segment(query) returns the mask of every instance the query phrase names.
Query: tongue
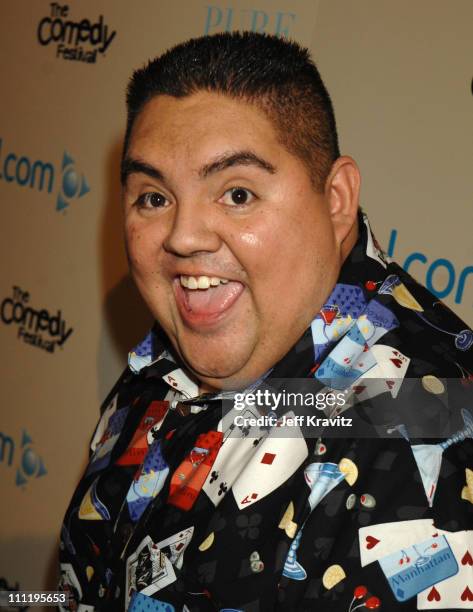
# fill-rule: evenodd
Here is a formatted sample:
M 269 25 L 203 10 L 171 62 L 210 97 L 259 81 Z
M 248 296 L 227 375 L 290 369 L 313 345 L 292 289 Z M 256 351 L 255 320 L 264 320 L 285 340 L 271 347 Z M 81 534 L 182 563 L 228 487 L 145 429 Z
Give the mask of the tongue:
M 215 287 L 211 287 L 205 290 L 184 290 L 187 298 L 187 304 L 190 310 L 197 314 L 216 314 L 224 310 L 236 299 L 243 288 L 241 283 L 232 281 L 225 284 L 221 284 Z

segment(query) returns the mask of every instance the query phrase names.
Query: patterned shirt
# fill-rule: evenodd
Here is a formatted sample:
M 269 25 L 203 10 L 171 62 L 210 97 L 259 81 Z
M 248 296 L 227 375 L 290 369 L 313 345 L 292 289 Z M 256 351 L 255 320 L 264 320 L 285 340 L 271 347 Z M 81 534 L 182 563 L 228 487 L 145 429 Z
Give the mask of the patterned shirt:
M 129 364 L 104 403 L 102 415 L 92 440 L 90 461 L 67 510 L 61 534 L 61 588 L 70 594 L 69 611 L 246 611 L 300 610 L 315 611 L 473 609 L 473 404 L 471 400 L 473 333 L 440 301 L 383 254 L 371 232 L 365 213 L 359 213 L 359 239 L 344 263 L 333 292 L 300 339 L 264 377 L 240 393 L 199 394 L 198 386 L 176 361 L 169 343 L 157 326 L 129 355 Z M 275 389 L 282 379 L 303 379 L 326 398 L 329 391 L 342 393 L 344 406 L 305 407 L 304 415 L 328 417 L 320 431 L 292 424 L 289 435 L 281 435 L 282 420 L 294 416 L 290 409 L 254 408 L 257 391 Z M 351 425 L 341 436 L 325 425 L 340 424 L 343 417 Z M 244 415 L 256 417 L 249 426 Z

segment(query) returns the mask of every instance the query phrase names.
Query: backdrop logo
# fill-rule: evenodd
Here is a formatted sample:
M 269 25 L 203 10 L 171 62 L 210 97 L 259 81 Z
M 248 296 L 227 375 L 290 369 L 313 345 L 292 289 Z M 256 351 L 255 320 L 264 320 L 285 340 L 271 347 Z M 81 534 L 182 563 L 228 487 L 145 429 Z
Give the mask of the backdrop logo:
M 14 467 L 16 473 L 15 484 L 20 487 L 27 484 L 29 480 L 43 476 L 47 473 L 43 460 L 36 452 L 33 448 L 33 441 L 26 431 L 27 430 L 23 430 L 19 452 L 17 452 L 17 445 L 12 437 L 0 431 L 0 462 L 7 467 Z M 17 466 L 16 459 L 19 454 L 19 460 Z
M 56 58 L 92 63 L 96 63 L 98 54 L 104 55 L 116 35 L 116 30 L 109 31 L 109 26 L 104 23 L 104 16 L 100 15 L 94 24 L 88 18 L 75 21 L 69 18 L 69 6 L 54 2 L 49 4 L 50 8 L 50 14 L 40 20 L 37 30 L 37 39 L 41 45 L 46 46 L 52 43 L 56 45 Z
M 90 187 L 83 173 L 77 172 L 74 160 L 67 152 L 63 153 L 62 163 L 59 172 L 55 163 L 39 160 L 35 160 L 26 155 L 20 155 L 9 150 L 3 157 L 3 139 L 0 137 L 0 180 L 4 180 L 9 183 L 39 191 L 55 192 L 56 198 L 56 211 L 63 211 L 69 206 L 70 200 L 81 198 L 90 191 Z M 59 188 L 56 188 L 56 176 L 59 176 Z
M 266 11 L 254 9 L 246 9 L 230 7 L 224 8 L 210 4 L 207 8 L 204 32 L 205 35 L 215 32 L 239 30 L 247 30 L 255 32 L 264 32 L 282 36 L 289 37 L 291 33 L 290 31 L 296 19 L 296 15 L 290 12 L 274 11 Z
M 12 296 L 4 298 L 0 306 L 0 317 L 5 325 L 18 325 L 17 338 L 28 344 L 42 349 L 50 353 L 55 351 L 56 346 L 62 347 L 73 331 L 71 327 L 67 328 L 66 322 L 63 318 L 61 310 L 57 310 L 55 314 L 44 308 L 39 309 L 29 306 L 30 294 L 17 286 L 13 286 Z
M 416 251 L 409 254 L 402 265 L 405 271 L 409 271 L 410 266 L 415 262 L 419 262 L 424 266 L 425 272 L 425 283 L 428 290 L 441 299 L 442 299 L 454 292 L 454 302 L 459 305 L 462 301 L 467 277 L 473 273 L 473 266 L 467 266 L 461 270 L 458 270 L 453 262 L 448 259 L 442 257 L 430 262 L 426 256 L 421 252 Z M 393 229 L 389 238 L 388 256 L 393 257 L 397 236 L 397 230 Z M 440 287 L 438 280 L 434 280 L 435 273 L 441 270 L 446 274 L 447 282 Z
M 79 173 L 76 171 L 74 159 L 65 152 L 63 155 L 62 166 L 61 189 L 57 196 L 56 206 L 56 210 L 64 210 L 69 204 L 68 199 L 80 198 L 90 191 L 90 188 L 84 175 L 79 176 Z

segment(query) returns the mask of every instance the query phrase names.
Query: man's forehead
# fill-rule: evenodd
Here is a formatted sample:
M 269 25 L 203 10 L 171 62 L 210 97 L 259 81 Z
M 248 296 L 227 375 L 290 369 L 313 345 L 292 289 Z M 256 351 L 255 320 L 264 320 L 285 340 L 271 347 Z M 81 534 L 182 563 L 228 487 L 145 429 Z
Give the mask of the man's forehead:
M 198 92 L 179 98 L 166 95 L 155 96 L 147 102 L 136 118 L 131 135 L 131 142 L 145 138 L 164 135 L 173 143 L 185 143 L 200 139 L 202 144 L 208 139 L 221 139 L 228 137 L 235 139 L 249 138 L 262 140 L 273 145 L 277 143 L 277 136 L 273 124 L 259 107 L 244 100 L 213 92 Z M 235 143 L 235 147 L 241 148 L 242 143 Z
M 127 158 L 153 165 L 166 166 L 187 163 L 200 178 L 205 178 L 217 172 L 236 165 L 253 167 L 274 174 L 278 166 L 281 155 L 289 153 L 281 146 L 273 127 L 261 110 L 246 102 L 210 92 L 199 92 L 183 99 L 169 96 L 157 96 L 147 103 L 138 117 L 131 135 Z

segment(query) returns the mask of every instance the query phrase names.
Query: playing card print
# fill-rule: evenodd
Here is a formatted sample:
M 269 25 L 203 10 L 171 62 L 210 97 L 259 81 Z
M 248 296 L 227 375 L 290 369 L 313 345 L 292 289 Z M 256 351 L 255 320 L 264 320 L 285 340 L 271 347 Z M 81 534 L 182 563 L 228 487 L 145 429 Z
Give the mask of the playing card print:
M 391 392 L 392 397 L 396 398 L 398 394 L 410 362 L 410 358 L 406 357 L 400 350 L 384 345 L 378 344 L 372 347 L 371 351 L 382 370 L 387 389 Z
M 168 557 L 160 550 L 160 545 L 154 542 L 148 535 L 140 544 L 134 553 L 128 557 L 126 568 L 126 608 L 131 597 L 134 592 L 139 592 L 149 596 L 175 581 L 176 577 L 172 563 Z
M 176 612 L 176 608 L 170 603 L 149 597 L 141 593 L 134 592 L 131 597 L 129 606 L 126 612 Z M 185 612 L 186 605 L 182 611 Z
M 250 433 L 246 431 L 234 437 L 232 432 L 229 429 L 223 433 L 223 440 L 221 446 L 204 483 L 202 489 L 210 499 L 215 506 L 218 506 L 240 473 L 245 467 L 251 455 L 260 442 L 260 438 L 247 435 Z M 220 421 L 217 430 L 222 431 L 222 422 Z
M 417 519 L 417 520 L 383 523 L 360 528 L 359 531 L 359 544 L 361 564 L 362 568 L 367 565 L 399 550 L 405 548 L 434 536 L 437 532 L 433 524 L 433 519 Z
M 163 378 L 173 389 L 178 391 L 186 398 L 196 397 L 199 393 L 199 388 L 197 384 L 189 378 L 183 370 L 178 367 L 171 372 L 165 375 Z
M 138 465 L 142 463 L 145 457 L 149 447 L 155 439 L 154 435 L 159 429 L 169 407 L 169 403 L 164 401 L 155 401 L 151 402 L 142 418 L 128 447 L 121 457 L 115 462 L 119 465 Z
M 74 569 L 72 565 L 68 563 L 60 563 L 60 574 L 59 591 L 65 593 L 68 600 L 68 604 L 64 606 L 59 606 L 60 612 L 64 612 L 73 610 L 79 612 L 93 612 L 93 607 L 80 603 L 82 596 L 82 591 L 81 586 Z
M 128 362 L 130 370 L 137 373 L 143 368 L 151 364 L 153 360 L 153 347 L 155 340 L 155 335 L 153 330 L 150 330 L 143 340 L 130 351 L 128 355 Z
M 316 361 L 323 353 L 326 346 L 335 342 L 344 334 L 363 311 L 366 305 L 362 291 L 359 287 L 347 284 L 339 283 L 335 287 L 324 306 L 311 325 L 311 329 Z
M 93 445 L 95 449 L 86 472 L 87 475 L 103 469 L 109 465 L 111 457 L 111 453 L 117 441 L 124 426 L 129 410 L 129 405 L 116 410 L 116 399 L 111 405 L 107 413 L 102 416 L 103 424 L 98 430 L 103 432 L 97 442 L 93 441 Z
M 334 389 L 344 389 L 350 385 L 373 367 L 374 363 L 373 356 L 364 355 L 368 348 L 372 347 L 379 338 L 398 325 L 398 321 L 392 312 L 375 300 L 371 300 L 366 307 L 365 311 L 360 315 L 343 338 L 330 353 L 315 373 L 315 377 Z
M 239 438 L 251 438 L 259 440 L 260 436 L 264 435 L 268 428 L 263 428 L 249 425 L 249 419 L 256 419 L 261 416 L 256 407 L 255 406 L 245 406 L 240 412 L 235 409 L 229 410 L 219 424 L 219 429 L 223 430 L 223 443 L 227 440 L 228 437 Z M 235 422 L 236 417 L 239 417 L 238 424 Z
M 362 378 L 358 379 L 352 384 L 350 388 L 354 395 L 354 402 L 358 403 L 372 399 L 382 394 L 389 392 L 392 398 L 396 398 L 402 385 L 410 360 L 398 350 L 385 345 L 373 345 L 363 356 L 361 361 L 373 364 L 364 374 Z
M 223 434 L 219 431 L 212 431 L 199 435 L 193 448 L 189 454 L 179 466 L 173 474 L 171 479 L 168 503 L 187 511 L 191 509 L 197 498 L 206 480 L 219 452 L 222 442 Z
M 447 540 L 454 554 L 458 568 L 458 572 L 447 579 L 438 582 L 420 593 L 417 598 L 417 606 L 419 610 L 432 610 L 473 609 L 473 531 L 450 532 L 439 530 L 439 534 Z
M 397 601 L 402 602 L 409 600 L 424 589 L 445 580 L 458 573 L 458 565 L 451 548 L 444 536 L 436 534 L 436 536 L 401 549 L 378 560 L 381 568 Z
M 246 508 L 260 500 L 273 491 L 286 481 L 302 463 L 308 454 L 307 445 L 300 431 L 295 427 L 291 428 L 293 437 L 289 438 L 278 437 L 276 426 L 270 430 L 269 435 L 261 440 L 257 447 L 252 450 L 249 460 L 234 482 L 232 488 L 232 492 L 239 509 Z M 294 413 L 287 413 L 288 418 L 292 418 Z
M 143 463 L 136 473 L 128 491 L 126 499 L 130 516 L 133 521 L 137 521 L 141 516 L 152 499 L 157 496 L 163 485 L 169 472 L 169 468 L 162 454 L 162 440 L 156 440 L 150 447 Z
M 166 555 L 167 557 L 176 568 L 181 569 L 183 564 L 184 557 L 184 553 L 192 538 L 194 530 L 194 527 L 190 527 L 173 535 L 159 542 L 158 546 L 162 553 Z

